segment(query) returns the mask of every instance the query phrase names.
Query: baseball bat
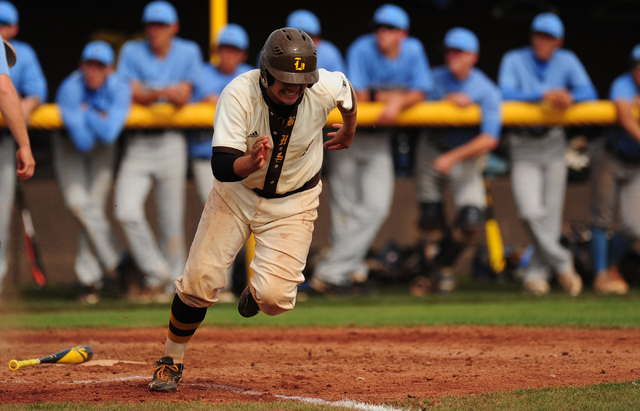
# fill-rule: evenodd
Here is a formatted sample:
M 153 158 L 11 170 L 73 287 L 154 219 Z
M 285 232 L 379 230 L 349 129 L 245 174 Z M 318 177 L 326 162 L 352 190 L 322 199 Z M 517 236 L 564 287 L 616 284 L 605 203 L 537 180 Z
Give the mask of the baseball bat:
M 21 211 L 26 252 L 29 264 L 30 272 L 34 281 L 38 287 L 44 287 L 47 281 L 46 276 L 42 268 L 39 250 L 36 241 L 36 236 L 34 227 L 30 212 L 26 205 L 24 193 L 22 188 L 22 184 L 18 181 L 16 193 L 18 204 Z
M 42 358 L 25 360 L 20 361 L 16 360 L 11 360 L 9 363 L 9 368 L 13 371 L 15 371 L 22 367 L 46 363 L 69 364 L 78 364 L 86 362 L 92 359 L 93 355 L 93 350 L 90 346 L 84 345 L 66 349 Z
M 490 267 L 494 273 L 499 274 L 504 270 L 506 263 L 504 255 L 504 247 L 499 225 L 493 214 L 493 200 L 491 194 L 489 181 L 485 178 L 484 180 L 486 193 L 486 219 L 485 226 L 487 245 L 489 257 L 489 263 Z

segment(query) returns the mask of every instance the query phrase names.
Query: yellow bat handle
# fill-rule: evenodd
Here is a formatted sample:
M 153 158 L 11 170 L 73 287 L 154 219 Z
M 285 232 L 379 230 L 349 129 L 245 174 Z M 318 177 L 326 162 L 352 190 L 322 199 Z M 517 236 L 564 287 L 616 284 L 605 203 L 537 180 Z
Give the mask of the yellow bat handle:
M 16 371 L 17 370 L 21 367 L 29 366 L 39 364 L 41 360 L 37 359 L 33 359 L 29 360 L 22 360 L 24 361 L 11 360 L 9 363 L 9 367 L 12 371 Z

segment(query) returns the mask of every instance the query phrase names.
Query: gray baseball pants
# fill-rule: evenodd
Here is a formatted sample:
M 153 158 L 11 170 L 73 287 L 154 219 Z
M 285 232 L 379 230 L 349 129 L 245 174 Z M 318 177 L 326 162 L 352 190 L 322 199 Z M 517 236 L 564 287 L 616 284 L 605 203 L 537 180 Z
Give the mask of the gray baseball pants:
M 52 138 L 52 148 L 53 164 L 59 186 L 66 206 L 80 224 L 81 228 L 75 264 L 75 271 L 81 285 L 102 287 L 103 272 L 115 270 L 120 262 L 123 248 L 117 239 L 105 212 L 107 199 L 112 186 L 115 155 L 115 147 L 98 144 L 91 150 L 85 153 L 78 151 L 67 136 L 55 133 Z
M 165 285 L 173 289 L 171 282 L 182 273 L 185 261 L 184 217 L 187 162 L 187 145 L 183 133 L 175 130 L 155 131 L 135 131 L 127 138 L 123 157 L 117 179 L 115 195 L 116 207 L 116 217 L 124 229 L 134 261 L 146 277 L 147 285 L 153 287 Z M 158 242 L 145 214 L 145 201 L 155 184 L 155 202 L 158 214 Z
M 616 208 L 619 204 L 620 216 L 620 226 L 618 231 L 632 244 L 640 240 L 640 163 L 625 162 L 603 148 L 599 151 L 593 172 L 593 186 L 591 220 L 593 225 L 605 231 L 614 228 Z
M 11 213 L 15 195 L 16 173 L 16 148 L 12 135 L 7 133 L 0 133 L 0 293 L 2 290 L 3 281 L 8 269 L 9 232 L 11 220 Z
M 556 273 L 567 271 L 573 265 L 571 252 L 560 244 L 561 227 L 567 177 L 567 168 L 564 158 L 566 139 L 564 129 L 560 127 L 553 127 L 540 136 L 525 132 L 513 132 L 508 134 L 510 151 L 512 161 L 511 180 L 517 211 L 528 231 L 534 244 L 535 249 L 525 273 L 524 281 L 541 278 L 547 281 L 551 278 L 549 268 Z
M 349 284 L 353 273 L 366 276 L 369 270 L 365 258 L 380 228 L 388 216 L 392 202 L 395 180 L 393 161 L 390 143 L 391 130 L 379 130 L 365 129 L 358 132 L 350 149 L 344 150 L 330 151 L 331 173 L 329 177 L 331 197 L 330 205 L 332 245 L 327 255 L 317 266 L 314 272 L 315 277 L 327 283 L 335 285 L 344 285 Z
M 436 158 L 443 153 L 427 136 L 426 132 L 422 132 L 419 138 L 417 149 L 416 180 L 418 202 L 424 203 L 441 203 L 443 199 L 443 186 L 448 183 L 452 192 L 456 210 L 466 206 L 474 206 L 484 210 L 486 206 L 486 194 L 482 175 L 483 167 L 482 157 L 466 160 L 455 165 L 448 176 L 435 171 L 431 165 Z

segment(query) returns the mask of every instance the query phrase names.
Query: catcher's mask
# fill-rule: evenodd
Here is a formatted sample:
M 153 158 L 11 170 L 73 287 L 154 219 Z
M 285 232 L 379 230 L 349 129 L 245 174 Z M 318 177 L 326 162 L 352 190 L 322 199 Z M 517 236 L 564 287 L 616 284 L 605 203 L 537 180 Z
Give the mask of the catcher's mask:
M 306 84 L 310 86 L 317 82 L 319 78 L 316 47 L 308 34 L 301 30 L 287 27 L 276 30 L 270 34 L 263 47 L 260 58 L 260 73 L 262 86 L 266 88 L 273 84 L 274 78 L 284 83 L 293 84 Z

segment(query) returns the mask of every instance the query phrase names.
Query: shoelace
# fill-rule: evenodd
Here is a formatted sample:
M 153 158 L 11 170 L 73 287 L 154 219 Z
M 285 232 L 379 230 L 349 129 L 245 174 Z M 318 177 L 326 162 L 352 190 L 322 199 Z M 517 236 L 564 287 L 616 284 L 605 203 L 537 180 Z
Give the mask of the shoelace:
M 172 371 L 176 372 L 180 371 L 177 365 L 172 365 L 162 364 L 154 369 L 151 373 L 152 374 L 158 371 L 158 378 L 163 380 L 166 379 L 165 374 L 165 373 L 168 369 Z

